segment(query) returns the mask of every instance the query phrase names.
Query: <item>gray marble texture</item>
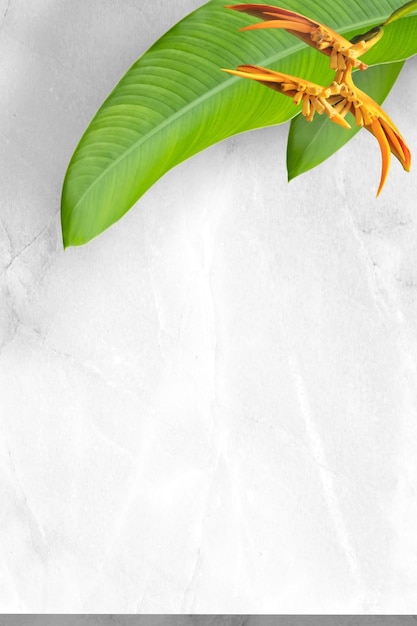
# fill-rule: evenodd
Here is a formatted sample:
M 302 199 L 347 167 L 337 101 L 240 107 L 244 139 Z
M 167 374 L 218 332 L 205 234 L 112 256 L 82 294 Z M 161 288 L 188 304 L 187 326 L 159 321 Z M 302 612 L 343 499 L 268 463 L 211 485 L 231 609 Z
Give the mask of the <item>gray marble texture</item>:
M 285 166 L 286 126 L 242 135 L 215 146 L 173 170 L 160 180 L 119 223 L 85 247 L 62 250 L 59 219 L 60 192 L 65 169 L 82 132 L 111 88 L 142 52 L 175 22 L 200 4 L 200 0 L 0 0 L 0 611 L 14 613 L 416 613 L 417 604 L 417 173 L 406 174 L 395 160 L 380 199 L 375 199 L 381 161 L 376 140 L 364 131 L 324 165 L 287 184 Z M 409 61 L 385 107 L 417 154 L 417 62 Z

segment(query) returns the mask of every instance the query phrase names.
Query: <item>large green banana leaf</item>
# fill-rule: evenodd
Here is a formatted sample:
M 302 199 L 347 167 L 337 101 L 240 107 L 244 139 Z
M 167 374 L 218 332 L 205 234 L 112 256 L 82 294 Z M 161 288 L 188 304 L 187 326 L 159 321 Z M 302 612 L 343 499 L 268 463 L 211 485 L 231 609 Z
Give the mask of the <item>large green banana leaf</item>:
M 349 131 L 338 125 L 333 123 L 325 116 L 315 116 L 311 123 L 307 123 L 303 116 L 299 115 L 292 119 L 288 137 L 287 154 L 287 163 L 288 179 L 290 180 L 320 164 L 348 142 L 362 128 L 356 125 L 351 117 L 352 127 Z M 355 72 L 354 78 L 357 86 L 380 104 L 384 101 L 395 82 L 405 62 L 397 62 L 372 66 L 365 72 Z M 375 145 L 375 149 L 377 152 L 379 146 Z
M 290 99 L 251 81 L 227 75 L 220 68 L 234 68 L 240 64 L 256 64 L 301 76 L 322 84 L 329 83 L 334 75 L 328 68 L 328 58 L 285 32 L 273 29 L 254 32 L 238 32 L 239 28 L 256 20 L 245 14 L 235 12 L 224 8 L 224 0 L 210 0 L 207 4 L 190 14 L 159 39 L 129 70 L 103 104 L 85 132 L 69 164 L 62 193 L 62 223 L 64 246 L 80 245 L 90 240 L 123 216 L 153 183 L 174 166 L 207 147 L 229 136 L 256 128 L 283 123 L 299 112 Z M 367 0 L 347 2 L 340 0 L 286 0 L 286 7 L 311 17 L 350 37 L 384 21 L 392 12 L 403 4 L 403 0 Z M 387 26 L 385 36 L 362 60 L 371 64 L 387 63 L 402 60 L 417 53 L 417 16 L 410 15 Z M 280 0 L 268 0 L 271 5 L 280 6 Z

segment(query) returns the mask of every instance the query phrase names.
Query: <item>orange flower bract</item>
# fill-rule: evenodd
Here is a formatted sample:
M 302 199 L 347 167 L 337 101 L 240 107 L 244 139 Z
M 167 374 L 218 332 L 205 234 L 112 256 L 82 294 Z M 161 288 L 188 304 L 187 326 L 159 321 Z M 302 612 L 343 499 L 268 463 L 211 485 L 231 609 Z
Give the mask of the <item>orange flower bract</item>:
M 411 161 L 411 154 L 401 134 L 384 110 L 369 96 L 355 86 L 352 77 L 352 68 L 364 70 L 368 67 L 358 58 L 379 41 L 383 34 L 382 26 L 378 26 L 350 41 L 327 26 L 302 15 L 282 8 L 259 4 L 239 4 L 226 7 L 260 18 L 263 22 L 250 25 L 240 30 L 258 30 L 268 28 L 280 28 L 299 38 L 320 52 L 330 56 L 330 68 L 336 72 L 334 81 L 328 86 L 321 86 L 307 80 L 253 65 L 241 65 L 235 70 L 223 70 L 239 77 L 249 78 L 292 98 L 295 104 L 302 105 L 302 113 L 307 121 L 312 121 L 315 114 L 326 114 L 330 120 L 347 129 L 352 128 L 345 119 L 348 112 L 352 114 L 358 126 L 363 126 L 376 137 L 381 151 L 382 161 L 381 177 L 377 195 L 382 191 L 389 170 L 391 153 L 399 160 L 406 171 L 410 171 Z

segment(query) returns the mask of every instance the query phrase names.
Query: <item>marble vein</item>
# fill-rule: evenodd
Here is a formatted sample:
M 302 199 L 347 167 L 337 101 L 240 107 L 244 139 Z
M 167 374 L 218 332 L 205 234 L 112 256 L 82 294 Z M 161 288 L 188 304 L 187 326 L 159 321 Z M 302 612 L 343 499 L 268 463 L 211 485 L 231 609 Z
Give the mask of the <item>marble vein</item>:
M 313 457 L 316 462 L 325 500 L 338 542 L 344 552 L 347 563 L 353 577 L 361 589 L 365 592 L 364 582 L 358 555 L 349 534 L 340 506 L 332 474 L 329 468 L 324 449 L 311 406 L 307 387 L 301 372 L 296 352 L 290 348 L 288 355 L 289 366 L 297 396 L 300 410 L 304 420 L 307 436 L 311 446 Z
M 398 291 L 393 283 L 391 276 L 379 268 L 364 240 L 356 223 L 350 211 L 347 211 L 352 234 L 358 243 L 361 256 L 372 295 L 376 304 L 384 318 L 392 324 L 395 329 L 395 337 L 399 352 L 406 368 L 411 373 L 413 380 L 413 386 L 417 384 L 417 367 L 416 342 L 414 334 L 406 323 L 404 313 L 401 307 Z
M 5 25 L 6 19 L 10 9 L 12 2 L 12 0 L 7 0 L 6 8 L 5 9 L 3 13 L 3 17 L 0 26 L 0 32 L 2 31 Z
M 13 252 L 9 261 L 3 269 L 4 270 L 0 273 L 0 277 L 4 275 L 7 271 L 14 263 L 17 260 L 30 248 L 48 231 L 50 227 L 50 223 L 42 228 L 29 242 L 16 252 Z
M 73 354 L 57 348 L 49 344 L 46 334 L 39 329 L 28 326 L 25 322 L 18 320 L 16 332 L 13 338 L 7 344 L 16 339 L 19 329 L 28 337 L 35 340 L 35 343 L 43 350 L 45 350 L 82 373 L 83 375 L 87 375 L 99 382 L 116 391 L 137 399 L 138 397 L 135 391 L 128 387 L 116 383 L 109 378 L 93 363 L 89 363 L 82 360 Z
M 203 546 L 205 523 L 211 502 L 212 497 L 215 487 L 217 473 L 222 455 L 222 445 L 218 446 L 215 460 L 209 483 L 206 490 L 205 500 L 198 525 L 198 539 L 195 551 L 195 558 L 191 568 L 188 582 L 184 590 L 181 608 L 181 612 L 187 613 L 194 611 L 194 597 L 196 590 L 195 588 L 200 570 L 203 557 Z
M 6 473 L 3 469 L 3 479 L 7 479 L 9 484 L 8 488 L 10 497 L 10 501 L 7 507 L 9 516 L 13 516 L 12 510 L 20 519 L 21 523 L 28 525 L 33 551 L 43 564 L 47 561 L 48 547 L 45 531 L 30 501 L 30 495 L 26 493 L 19 475 L 19 473 L 13 458 L 12 452 L 7 442 L 4 429 L 0 427 L 0 432 L 2 436 L 3 444 L 2 456 L 6 466 Z M 8 568 L 12 581 L 14 577 L 9 567 L 8 562 L 10 558 L 5 556 L 5 563 Z M 4 499 L 2 504 L 6 504 L 7 499 Z

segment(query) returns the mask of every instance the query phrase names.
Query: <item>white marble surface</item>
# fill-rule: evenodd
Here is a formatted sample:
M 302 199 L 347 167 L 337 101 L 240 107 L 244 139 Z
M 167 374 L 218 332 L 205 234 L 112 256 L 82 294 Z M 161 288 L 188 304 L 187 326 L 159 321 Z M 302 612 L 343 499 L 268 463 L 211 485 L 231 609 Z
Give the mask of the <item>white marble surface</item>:
M 417 603 L 417 174 L 405 174 L 396 161 L 380 199 L 374 199 L 381 162 L 376 141 L 365 131 L 323 166 L 287 184 L 285 168 L 286 127 L 243 135 L 216 146 L 167 174 L 119 224 L 85 247 L 62 250 L 59 222 L 60 191 L 66 166 L 79 137 L 105 96 L 133 61 L 174 22 L 200 4 L 200 0 L 7 0 L 0 0 L 0 285 L 0 608 L 2 612 L 201 613 L 414 613 Z M 416 61 L 409 62 L 386 106 L 417 154 Z

